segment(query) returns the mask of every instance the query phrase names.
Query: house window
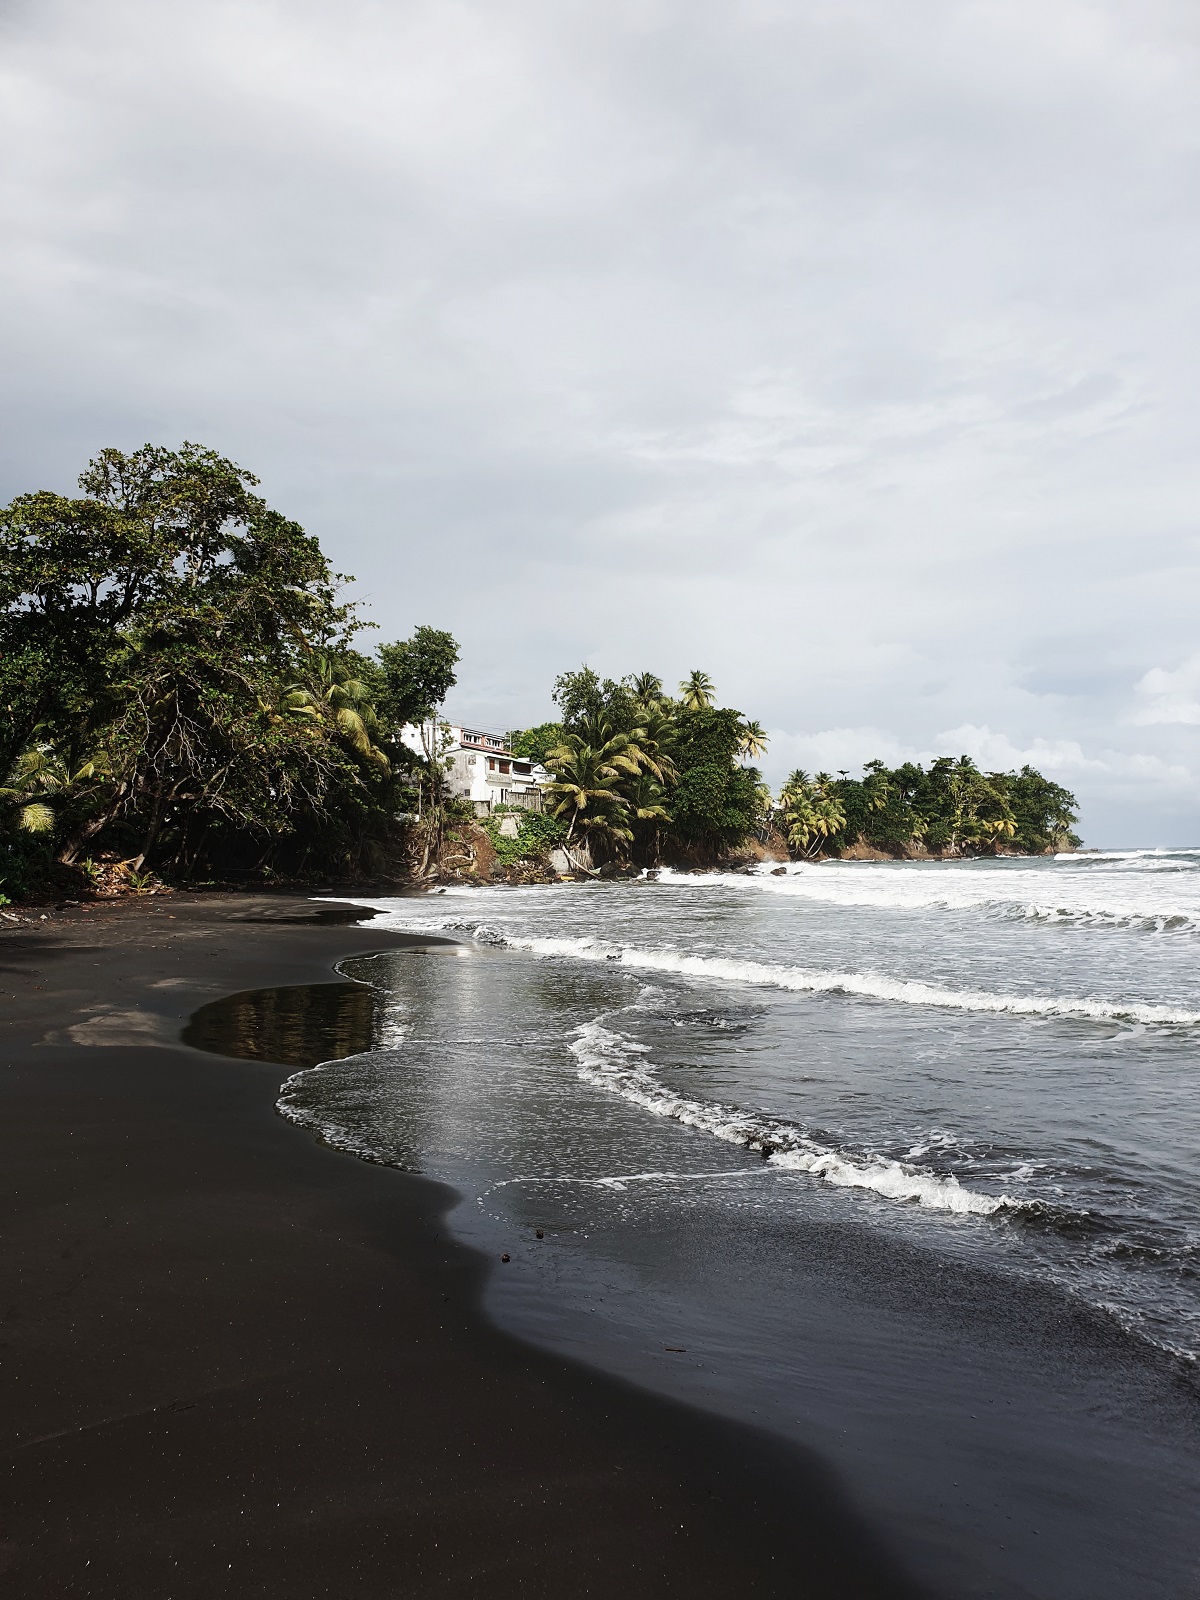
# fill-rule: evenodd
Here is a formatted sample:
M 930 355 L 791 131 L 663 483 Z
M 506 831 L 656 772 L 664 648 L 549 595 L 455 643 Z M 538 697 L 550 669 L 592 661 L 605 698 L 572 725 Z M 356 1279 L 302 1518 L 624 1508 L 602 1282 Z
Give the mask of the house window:
M 467 758 L 467 765 L 472 766 L 476 765 L 477 759 L 475 755 L 469 755 Z
M 531 765 L 527 762 L 513 762 L 513 770 L 516 774 L 529 776 L 531 773 Z
M 489 757 L 487 763 L 489 771 L 496 771 L 496 762 L 494 758 Z
M 499 765 L 501 774 L 509 774 L 511 769 L 511 763 L 507 761 L 501 761 Z

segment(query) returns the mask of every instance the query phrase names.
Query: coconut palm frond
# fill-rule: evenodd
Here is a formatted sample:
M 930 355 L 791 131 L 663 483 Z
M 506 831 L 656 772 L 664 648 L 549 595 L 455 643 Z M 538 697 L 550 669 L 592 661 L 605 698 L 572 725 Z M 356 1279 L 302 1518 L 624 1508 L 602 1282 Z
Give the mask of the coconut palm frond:
M 745 757 L 756 758 L 765 754 L 768 746 L 768 736 L 759 722 L 748 720 L 741 724 L 739 739 L 739 753 Z
M 694 670 L 679 685 L 681 699 L 684 709 L 688 711 L 700 711 L 709 709 L 713 705 L 716 695 L 715 685 L 707 674 L 699 670 Z

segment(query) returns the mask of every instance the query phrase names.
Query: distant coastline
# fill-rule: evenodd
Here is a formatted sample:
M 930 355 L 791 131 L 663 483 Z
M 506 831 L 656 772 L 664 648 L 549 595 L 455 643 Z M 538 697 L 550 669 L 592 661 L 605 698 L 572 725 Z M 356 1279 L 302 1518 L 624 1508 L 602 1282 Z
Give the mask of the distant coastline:
M 755 765 L 770 745 L 762 722 L 720 702 L 712 679 L 697 667 L 672 691 L 650 670 L 603 679 L 588 665 L 558 674 L 549 695 L 558 719 L 506 733 L 469 733 L 448 723 L 442 710 L 459 677 L 460 645 L 449 632 L 428 625 L 368 653 L 358 647 L 363 625 L 317 541 L 258 497 L 254 475 L 208 448 L 104 449 L 81 474 L 76 499 L 43 490 L 18 496 L 0 516 L 0 905 L 156 893 L 168 888 L 315 887 L 337 883 L 535 880 L 765 860 L 894 859 L 1047 853 L 1077 846 L 1075 796 L 1028 766 L 1014 773 L 982 772 L 967 755 L 937 757 L 927 766 L 869 761 L 861 774 L 793 771 L 776 795 Z

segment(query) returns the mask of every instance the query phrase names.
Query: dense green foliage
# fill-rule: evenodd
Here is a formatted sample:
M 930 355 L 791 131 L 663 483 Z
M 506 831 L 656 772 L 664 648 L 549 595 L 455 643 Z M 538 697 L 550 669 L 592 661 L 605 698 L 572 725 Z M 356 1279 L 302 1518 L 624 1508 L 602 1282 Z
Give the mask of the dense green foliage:
M 758 771 L 739 765 L 744 723 L 738 712 L 706 708 L 689 711 L 679 718 L 673 751 L 678 777 L 670 797 L 670 833 L 683 847 L 718 852 L 743 843 L 762 818 Z
M 147 446 L 129 455 L 106 449 L 81 476 L 79 499 L 42 492 L 20 496 L 0 514 L 0 876 L 26 888 L 51 859 L 66 867 L 98 854 L 120 859 L 131 873 L 151 868 L 192 878 L 254 872 L 358 872 L 380 866 L 400 846 L 396 818 L 412 806 L 422 776 L 410 753 L 394 742 L 400 720 L 435 708 L 452 682 L 457 650 L 449 636 L 428 628 L 370 658 L 351 644 L 359 627 L 317 542 L 255 495 L 252 475 L 209 450 L 187 443 L 179 451 Z
M 511 748 L 514 756 L 532 760 L 544 765 L 550 750 L 556 747 L 561 741 L 565 730 L 561 722 L 548 722 L 526 730 L 514 730 L 510 736 Z
M 379 666 L 375 697 L 379 713 L 394 728 L 434 718 L 456 680 L 459 650 L 452 634 L 422 625 L 410 639 L 378 647 Z
M 117 867 L 134 887 L 152 872 L 188 881 L 438 871 L 446 821 L 474 815 L 470 802 L 447 796 L 441 706 L 454 681 L 460 652 L 451 634 L 428 626 L 368 654 L 356 647 L 360 626 L 316 540 L 257 496 L 252 475 L 210 450 L 187 443 L 179 449 L 104 450 L 80 477 L 80 497 L 34 492 L 0 510 L 0 896 L 23 896 L 60 873 L 93 878 Z M 485 824 L 503 864 L 540 859 L 559 842 L 597 862 L 710 861 L 776 829 L 796 855 L 838 854 L 861 843 L 892 853 L 1042 851 L 1074 843 L 1075 798 L 1027 766 L 1018 773 L 981 773 L 966 756 L 889 769 L 869 762 L 861 779 L 794 772 L 775 803 L 750 762 L 767 748 L 762 726 L 719 704 L 711 678 L 694 670 L 671 697 L 652 673 L 603 680 L 586 665 L 555 680 L 560 719 L 513 735 L 513 752 L 550 769 L 545 814 L 521 813 L 516 839 L 501 834 L 498 816 Z M 418 724 L 428 745 L 422 757 L 399 742 L 402 725 Z
M 1018 773 L 983 773 L 967 756 L 936 758 L 927 769 L 911 762 L 890 770 L 877 760 L 866 764 L 862 780 L 794 771 L 781 792 L 776 820 L 790 845 L 799 855 L 837 854 L 859 843 L 887 853 L 993 853 L 1001 848 L 1029 854 L 1073 847 L 1080 842 L 1072 830 L 1076 819 L 1074 796 L 1027 765 Z
M 558 677 L 553 695 L 562 713 L 562 737 L 544 756 L 555 777 L 549 793 L 557 815 L 568 821 L 569 839 L 586 838 L 594 858 L 651 863 L 667 857 L 706 861 L 773 834 L 799 857 L 835 856 L 861 845 L 889 854 L 982 854 L 1005 850 L 1035 853 L 1077 845 L 1075 797 L 1026 765 L 1019 773 L 984 773 L 966 756 L 888 769 L 879 761 L 868 762 L 861 779 L 794 771 L 775 802 L 748 760 L 763 753 L 768 739 L 760 725 L 715 704 L 716 690 L 706 674 L 694 670 L 671 699 L 652 673 L 604 681 L 588 667 Z M 554 724 L 535 731 L 544 737 Z
M 497 858 L 502 866 L 542 860 L 554 847 L 564 842 L 567 835 L 567 825 L 553 813 L 525 811 L 506 811 L 502 806 L 482 823 L 495 850 Z M 516 816 L 518 831 L 516 838 L 501 833 L 504 814 Z
M 649 672 L 615 681 L 601 678 L 587 666 L 558 677 L 553 696 L 562 714 L 559 739 L 542 757 L 554 776 L 547 793 L 556 815 L 567 823 L 567 841 L 585 841 L 593 860 L 629 860 L 650 865 L 666 855 L 706 859 L 746 840 L 762 823 L 766 811 L 758 772 L 741 764 L 748 737 L 763 749 L 761 729 L 746 723 L 739 712 L 714 707 L 715 689 L 705 673 L 693 672 L 681 686 L 678 700 L 665 694 L 661 680 Z

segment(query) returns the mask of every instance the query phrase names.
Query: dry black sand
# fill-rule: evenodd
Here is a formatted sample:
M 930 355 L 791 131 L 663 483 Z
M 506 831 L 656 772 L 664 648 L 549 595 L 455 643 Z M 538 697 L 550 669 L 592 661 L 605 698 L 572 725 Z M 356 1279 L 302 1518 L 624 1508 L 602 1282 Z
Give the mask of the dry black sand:
M 43 926 L 0 936 L 0 1138 L 4 1179 L 3 1398 L 0 1413 L 8 1485 L 0 1557 L 5 1592 L 17 1596 L 288 1596 L 523 1596 L 776 1595 L 900 1600 L 916 1592 L 850 1510 L 823 1465 L 760 1434 L 702 1415 L 529 1349 L 489 1326 L 476 1307 L 487 1263 L 451 1242 L 439 1225 L 450 1196 L 435 1185 L 325 1149 L 273 1111 L 281 1068 L 207 1053 L 179 1042 L 190 1013 L 229 991 L 335 980 L 334 961 L 408 940 L 380 929 L 323 925 L 305 899 L 180 896 L 78 909 Z

